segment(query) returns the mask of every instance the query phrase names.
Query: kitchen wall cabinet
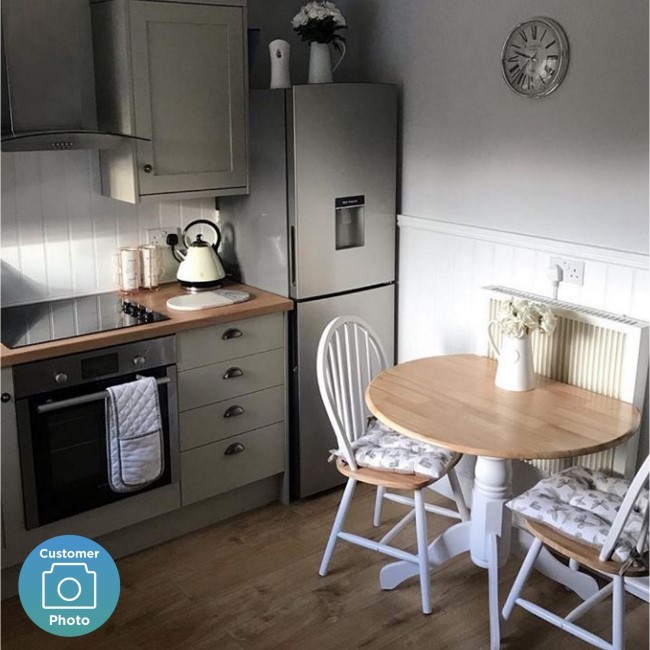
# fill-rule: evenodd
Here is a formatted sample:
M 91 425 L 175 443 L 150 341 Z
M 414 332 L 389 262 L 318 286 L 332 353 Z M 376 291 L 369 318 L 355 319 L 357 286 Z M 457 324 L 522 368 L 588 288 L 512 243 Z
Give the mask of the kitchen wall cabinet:
M 247 163 L 247 81 L 245 0 L 221 0 L 186 3 L 161 0 L 108 0 L 92 4 L 93 33 L 99 125 L 101 129 L 138 137 L 137 143 L 125 143 L 119 149 L 100 151 L 103 195 L 134 203 L 142 200 L 244 194 L 248 192 Z
M 178 374 L 181 450 L 181 497 L 184 506 L 284 472 L 286 467 L 285 376 L 284 318 L 282 314 L 274 314 L 177 334 Z

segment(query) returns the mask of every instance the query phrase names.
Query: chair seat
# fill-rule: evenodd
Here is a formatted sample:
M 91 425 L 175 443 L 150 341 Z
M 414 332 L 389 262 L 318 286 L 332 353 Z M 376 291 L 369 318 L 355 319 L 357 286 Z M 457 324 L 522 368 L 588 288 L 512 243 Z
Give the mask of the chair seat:
M 411 491 L 425 488 L 436 480 L 430 477 L 413 474 L 406 474 L 383 470 L 377 470 L 364 467 L 354 470 L 341 458 L 337 458 L 336 464 L 339 472 L 345 476 L 349 477 L 366 484 L 381 486 L 391 489 L 404 490 Z
M 564 535 L 594 548 L 602 547 L 630 485 L 629 481 L 609 476 L 597 471 L 581 467 L 572 467 L 544 479 L 523 494 L 512 500 L 506 505 L 526 518 L 543 523 Z M 641 530 L 644 512 L 648 502 L 648 489 L 643 489 L 640 495 L 635 508 L 631 513 L 612 556 L 615 561 L 620 562 L 627 560 Z
M 419 441 L 414 440 L 400 434 L 377 420 L 373 420 L 369 426 L 365 434 L 352 443 L 352 447 L 357 464 L 361 467 L 403 474 L 413 474 L 436 480 L 446 475 L 451 468 L 460 460 L 461 454 Z

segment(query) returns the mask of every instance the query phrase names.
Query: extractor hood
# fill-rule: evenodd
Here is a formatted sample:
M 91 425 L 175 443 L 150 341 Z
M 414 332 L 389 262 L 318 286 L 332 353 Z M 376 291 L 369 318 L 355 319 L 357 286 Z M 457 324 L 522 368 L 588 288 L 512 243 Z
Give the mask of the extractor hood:
M 87 0 L 2 0 L 2 151 L 31 151 L 116 148 L 133 137 L 98 131 L 97 126 L 90 4 Z

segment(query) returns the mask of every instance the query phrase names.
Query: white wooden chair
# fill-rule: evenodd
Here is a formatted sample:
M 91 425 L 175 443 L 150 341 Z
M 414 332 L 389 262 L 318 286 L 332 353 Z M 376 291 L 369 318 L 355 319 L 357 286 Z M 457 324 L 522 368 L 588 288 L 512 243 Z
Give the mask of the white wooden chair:
M 510 507 L 524 517 L 526 525 L 535 536 L 503 609 L 503 616 L 506 620 L 517 605 L 594 646 L 602 649 L 623 650 L 625 643 L 625 578 L 647 575 L 648 529 L 648 491 L 645 487 L 650 467 L 649 456 L 631 482 L 581 468 L 570 468 L 543 480 L 530 490 L 510 502 Z M 544 544 L 568 558 L 575 564 L 582 565 L 611 579 L 607 585 L 563 617 L 519 596 Z M 595 605 L 612 595 L 612 643 L 574 623 Z
M 460 458 L 460 454 L 408 439 L 377 422 L 369 420 L 364 398 L 365 389 L 374 376 L 387 367 L 386 355 L 379 339 L 369 326 L 358 318 L 344 315 L 330 322 L 321 336 L 317 354 L 317 373 L 320 392 L 337 440 L 337 468 L 348 480 L 325 550 L 319 573 L 325 577 L 337 540 L 341 539 L 387 555 L 419 565 L 423 613 L 431 613 L 426 516 L 427 511 L 467 521 L 469 515 L 453 468 Z M 379 526 L 383 499 L 389 499 L 411 507 L 410 511 L 378 541 L 343 531 L 343 524 L 358 481 L 378 486 L 373 523 Z M 445 475 L 449 477 L 457 506 L 456 511 L 426 503 L 421 491 Z M 416 526 L 417 554 L 412 554 L 388 544 L 414 517 Z M 386 488 L 413 491 L 413 498 L 388 492 Z

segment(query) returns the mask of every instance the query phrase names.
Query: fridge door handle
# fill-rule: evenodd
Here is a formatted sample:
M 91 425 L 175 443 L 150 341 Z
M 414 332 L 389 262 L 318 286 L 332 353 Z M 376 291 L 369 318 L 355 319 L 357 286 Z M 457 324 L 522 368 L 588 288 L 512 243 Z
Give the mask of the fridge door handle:
M 290 278 L 291 286 L 295 287 L 296 283 L 296 243 L 295 226 L 291 226 L 290 229 Z

